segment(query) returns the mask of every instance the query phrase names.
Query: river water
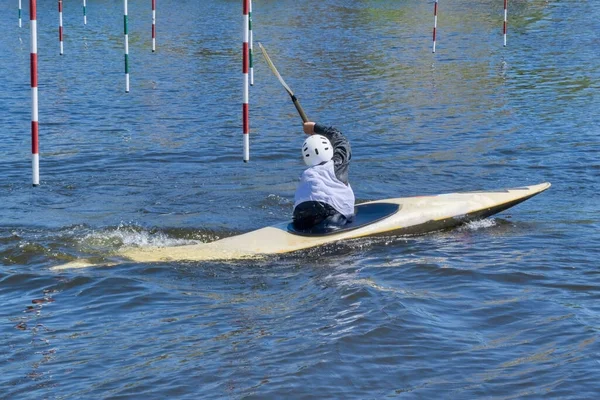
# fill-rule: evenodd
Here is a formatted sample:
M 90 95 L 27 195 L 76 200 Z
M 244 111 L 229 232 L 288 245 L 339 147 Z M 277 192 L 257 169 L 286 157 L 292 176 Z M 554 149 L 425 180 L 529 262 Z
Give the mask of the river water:
M 18 28 L 16 1 L 1 3 L 0 99 L 0 399 L 230 398 L 234 399 L 525 398 L 595 399 L 600 391 L 600 198 L 600 56 L 600 13 L 591 0 L 509 0 L 508 46 L 502 47 L 502 0 L 439 2 L 437 53 L 432 54 L 433 1 L 256 0 L 253 12 L 254 39 L 262 43 L 312 120 L 340 128 L 354 146 L 350 178 L 358 201 L 520 186 L 550 181 L 552 189 L 495 217 L 447 231 L 412 237 L 390 237 L 339 243 L 286 256 L 239 262 L 138 263 L 56 272 L 50 267 L 82 257 L 106 257 L 125 246 L 175 245 L 215 240 L 286 220 L 291 216 L 294 187 L 303 168 L 300 156 L 301 122 L 288 96 L 258 54 L 255 58 L 255 84 L 250 91 L 251 161 L 242 163 L 241 1 L 158 1 L 156 54 L 151 52 L 151 2 L 129 1 L 131 92 L 124 93 L 122 1 L 87 2 L 88 25 L 84 27 L 80 1 L 65 0 L 64 7 L 65 55 L 59 56 L 56 2 L 38 4 L 41 186 L 31 187 L 29 40 L 28 6 L 24 5 L 24 28 Z

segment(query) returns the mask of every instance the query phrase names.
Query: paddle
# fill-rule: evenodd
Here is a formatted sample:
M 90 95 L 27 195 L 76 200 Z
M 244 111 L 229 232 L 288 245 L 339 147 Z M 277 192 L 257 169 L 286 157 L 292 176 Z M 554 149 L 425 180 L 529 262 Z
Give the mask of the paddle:
M 269 67 L 274 74 L 278 79 L 285 89 L 290 96 L 300 116 L 304 122 L 308 122 L 309 120 L 300 104 L 298 100 L 291 89 L 285 82 L 277 70 L 266 51 L 266 50 L 261 43 L 258 43 L 262 53 L 266 60 Z

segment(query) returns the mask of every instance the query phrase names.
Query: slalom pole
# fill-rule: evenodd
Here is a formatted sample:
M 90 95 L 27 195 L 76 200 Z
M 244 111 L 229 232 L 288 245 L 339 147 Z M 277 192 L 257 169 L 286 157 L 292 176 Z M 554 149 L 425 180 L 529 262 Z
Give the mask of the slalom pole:
M 249 18 L 248 28 L 249 32 L 249 57 L 250 79 L 250 85 L 253 86 L 254 84 L 254 74 L 253 61 L 254 57 L 253 46 L 253 42 L 252 19 L 252 0 L 249 0 L 249 14 L 248 12 Z
M 31 78 L 32 100 L 31 136 L 32 138 L 32 180 L 33 186 L 39 186 L 39 166 L 38 117 L 38 88 L 37 65 L 38 61 L 37 54 L 37 33 L 36 0 L 30 0 L 30 15 L 31 37 L 31 45 L 30 64 Z
M 156 26 L 155 28 L 156 22 L 156 0 L 152 0 L 152 52 L 156 52 Z
M 129 53 L 128 36 L 128 0 L 124 0 L 124 50 L 125 72 L 125 89 L 126 93 L 129 93 L 129 72 L 128 57 Z
M 436 49 L 436 37 L 437 27 L 437 23 L 438 17 L 437 19 L 438 4 L 438 0 L 435 0 L 434 9 L 434 18 L 433 37 L 433 44 L 432 53 L 435 53 Z
M 243 59 L 243 139 L 244 137 L 243 146 L 243 161 L 248 163 L 249 159 L 249 79 L 248 75 L 249 63 L 249 49 L 248 45 L 249 33 L 249 0 L 243 0 L 243 44 L 242 48 L 243 54 L 242 61 Z
M 507 45 L 507 10 L 508 0 L 504 0 L 504 13 L 503 32 L 503 44 L 505 48 Z
M 60 55 L 63 55 L 63 49 L 64 51 L 63 44 L 63 14 L 62 7 L 63 3 L 62 0 L 58 0 L 59 20 L 59 35 L 60 51 Z
M 84 25 L 87 25 L 87 21 L 86 8 L 86 0 L 83 0 L 83 13 Z
M 19 26 L 21 29 L 22 25 L 22 0 L 19 0 L 18 3 L 18 18 Z

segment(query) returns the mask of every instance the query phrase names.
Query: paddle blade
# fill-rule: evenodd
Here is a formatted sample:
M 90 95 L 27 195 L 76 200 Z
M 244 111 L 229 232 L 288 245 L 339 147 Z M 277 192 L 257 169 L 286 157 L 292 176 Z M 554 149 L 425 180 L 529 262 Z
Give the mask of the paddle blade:
M 285 82 L 274 65 L 265 49 L 260 42 L 258 44 L 261 51 L 269 67 L 273 73 L 284 87 L 290 96 L 294 95 L 291 89 Z
M 259 41 L 258 45 L 269 67 L 273 73 L 278 79 L 287 92 L 290 96 L 292 100 L 294 105 L 303 121 L 304 122 L 309 122 L 308 118 L 300 104 L 298 100 L 289 86 L 285 82 L 274 65 L 265 49 Z

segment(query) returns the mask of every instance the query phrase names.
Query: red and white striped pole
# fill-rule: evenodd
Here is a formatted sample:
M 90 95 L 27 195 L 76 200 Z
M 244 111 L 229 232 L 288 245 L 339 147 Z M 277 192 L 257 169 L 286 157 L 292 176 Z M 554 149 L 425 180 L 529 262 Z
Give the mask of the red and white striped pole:
M 252 0 L 249 0 L 249 20 L 248 24 L 249 36 L 249 58 L 250 80 L 250 85 L 253 86 L 254 84 L 254 73 L 253 60 L 254 56 L 253 47 L 253 42 L 252 19 Z
M 58 0 L 59 20 L 59 33 L 60 51 L 60 55 L 63 55 L 63 21 L 62 4 L 62 0 Z
M 243 55 L 243 132 L 244 143 L 243 144 L 243 161 L 248 163 L 249 159 L 249 75 L 249 49 L 248 45 L 249 35 L 249 0 L 243 0 L 243 45 L 242 47 Z
M 37 66 L 38 62 L 37 55 L 37 33 L 36 0 L 30 0 L 30 15 L 31 37 L 30 72 L 31 71 L 32 105 L 31 135 L 32 137 L 32 176 L 33 186 L 39 186 L 39 167 L 38 118 L 38 87 Z
M 156 52 L 156 16 L 156 0 L 152 0 L 152 52 Z
M 436 49 L 436 38 L 437 26 L 437 22 L 438 0 L 435 0 L 434 11 L 434 18 L 433 37 L 433 44 L 432 53 L 435 53 Z
M 508 0 L 504 0 L 504 16 L 503 31 L 503 35 L 504 47 L 508 46 L 507 45 L 507 10 Z

